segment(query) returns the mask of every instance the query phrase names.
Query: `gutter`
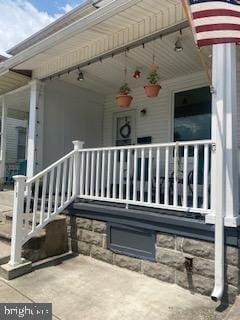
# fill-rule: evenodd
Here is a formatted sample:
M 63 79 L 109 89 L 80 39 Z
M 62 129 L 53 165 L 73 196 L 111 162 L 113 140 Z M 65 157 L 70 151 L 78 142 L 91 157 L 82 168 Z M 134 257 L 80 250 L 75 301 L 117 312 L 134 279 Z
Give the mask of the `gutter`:
M 68 39 L 88 29 L 125 10 L 132 6 L 141 1 L 142 0 L 115 0 L 107 5 L 102 7 L 79 20 L 53 34 L 28 48 L 24 50 L 18 54 L 8 59 L 0 68 L 0 76 L 2 72 L 15 67 L 20 64 L 26 61 L 48 49 L 55 45 Z

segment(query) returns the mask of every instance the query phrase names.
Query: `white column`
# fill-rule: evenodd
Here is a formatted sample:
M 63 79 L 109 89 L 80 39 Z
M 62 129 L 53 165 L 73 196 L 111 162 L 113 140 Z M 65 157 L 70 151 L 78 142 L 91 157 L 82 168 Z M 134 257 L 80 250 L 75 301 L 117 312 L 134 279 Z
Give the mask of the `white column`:
M 6 153 L 6 133 L 7 125 L 6 127 L 7 115 L 7 108 L 5 100 L 5 96 L 3 96 L 2 99 L 2 105 L 1 124 L 1 137 L 0 156 L 0 186 L 3 182 L 4 184 L 5 171 Z
M 28 137 L 27 172 L 27 177 L 29 178 L 31 177 L 42 169 L 43 147 L 43 123 L 44 101 L 44 84 L 37 80 L 33 80 L 30 84 L 30 100 L 29 123 Z
M 206 216 L 206 223 L 215 223 L 215 214 L 224 216 L 225 225 L 230 226 L 237 226 L 239 214 L 238 189 L 238 174 L 239 176 L 238 161 L 237 132 L 237 109 L 236 86 L 236 44 L 221 44 L 213 46 L 213 62 L 212 66 L 213 82 L 213 86 L 214 90 L 212 98 L 212 139 L 216 146 L 215 150 L 212 154 L 212 159 L 211 184 L 212 188 L 211 197 L 211 206 L 213 210 L 213 214 Z
M 233 44 L 226 45 L 226 151 L 225 166 L 226 176 L 226 183 L 225 194 L 226 198 L 225 221 L 225 226 L 237 226 L 239 223 L 239 162 L 238 139 L 238 131 L 237 108 L 237 73 L 236 50 L 236 46 L 237 45 Z

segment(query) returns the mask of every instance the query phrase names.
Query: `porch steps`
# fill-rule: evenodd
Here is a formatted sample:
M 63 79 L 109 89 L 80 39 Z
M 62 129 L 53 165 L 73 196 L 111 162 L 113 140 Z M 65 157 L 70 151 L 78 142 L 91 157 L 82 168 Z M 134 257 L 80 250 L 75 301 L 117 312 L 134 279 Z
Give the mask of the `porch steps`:
M 23 247 L 22 256 L 28 261 L 35 263 L 42 260 L 68 253 L 68 241 L 66 220 L 65 216 L 57 216 L 54 220 L 49 223 L 45 228 L 38 231 L 37 234 L 26 243 L 25 243 Z M 8 211 L 5 218 L 5 222 L 0 224 L 0 266 L 6 264 L 10 259 L 12 220 L 11 222 L 12 216 Z M 12 278 L 12 269 L 9 277 L 7 276 L 8 272 L 0 272 L 0 276 L 8 278 Z

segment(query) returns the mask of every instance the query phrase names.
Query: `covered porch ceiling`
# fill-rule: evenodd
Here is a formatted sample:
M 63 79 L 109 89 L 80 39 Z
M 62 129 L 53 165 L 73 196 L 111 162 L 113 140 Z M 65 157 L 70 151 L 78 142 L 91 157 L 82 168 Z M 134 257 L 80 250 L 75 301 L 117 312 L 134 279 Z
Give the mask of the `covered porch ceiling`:
M 109 2 L 107 0 L 105 5 L 83 17 L 79 20 L 53 34 L 11 58 L 7 63 L 15 69 L 33 70 L 33 78 L 42 79 L 88 61 L 117 49 L 125 47 L 137 41 L 156 34 L 172 29 L 178 29 L 180 25 L 187 25 L 186 19 L 184 13 L 180 0 L 116 0 Z
M 22 120 L 27 120 L 28 118 L 29 111 L 30 105 L 30 87 L 27 86 L 20 90 L 19 89 L 5 95 L 4 100 L 5 98 L 5 104 L 7 108 L 7 117 Z M 0 101 L 0 115 L 1 113 L 1 99 Z
M 153 63 L 153 52 L 155 52 L 155 62 L 159 67 L 160 82 L 182 76 L 198 72 L 204 71 L 197 50 L 193 41 L 191 30 L 189 28 L 185 28 L 180 36 L 179 31 L 155 40 L 130 50 L 127 53 L 127 81 L 132 89 L 143 85 L 147 82 L 146 77 L 149 70 L 149 66 Z M 125 55 L 126 54 L 122 53 L 79 69 L 83 72 L 84 77 L 84 81 L 77 81 L 79 71 L 77 70 L 61 75 L 60 80 L 65 81 L 72 84 L 98 93 L 104 95 L 111 94 L 115 94 L 124 81 Z M 202 50 L 206 60 L 211 65 L 211 48 L 209 47 Z M 183 48 L 183 51 L 177 53 L 174 49 L 176 40 L 180 37 Z M 141 72 L 141 78 L 137 80 L 133 78 L 133 72 L 137 69 Z
M 0 75 L 0 96 L 6 93 L 21 87 L 26 85 L 30 81 L 30 77 L 28 77 L 28 76 L 15 71 L 7 70 L 7 71 Z

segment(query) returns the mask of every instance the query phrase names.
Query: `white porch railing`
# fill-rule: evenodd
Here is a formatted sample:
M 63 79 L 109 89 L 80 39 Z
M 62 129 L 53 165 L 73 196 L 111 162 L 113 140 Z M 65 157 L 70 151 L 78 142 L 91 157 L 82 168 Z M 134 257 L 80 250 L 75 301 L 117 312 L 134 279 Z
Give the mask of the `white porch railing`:
M 78 153 L 74 150 L 43 171 L 27 181 L 25 176 L 15 176 L 14 200 L 13 213 L 12 239 L 11 248 L 11 256 L 10 265 L 18 265 L 21 261 L 21 252 L 23 244 L 35 235 L 38 231 L 46 226 L 49 222 L 53 220 L 56 215 L 60 213 L 75 199 L 76 193 L 74 189 Z M 79 145 L 77 141 L 77 148 Z
M 14 177 L 15 181 L 11 256 L 10 265 L 16 265 L 21 263 L 21 255 L 22 245 L 35 235 L 39 229 L 41 229 L 78 197 L 82 199 L 86 199 L 133 205 L 207 214 L 211 211 L 210 200 L 210 168 L 212 145 L 211 140 L 199 141 L 118 147 L 87 149 L 82 149 L 83 143 L 78 141 L 74 141 L 74 150 L 43 171 L 28 180 L 23 176 Z
M 87 199 L 142 206 L 202 213 L 207 214 L 211 210 L 210 205 L 210 175 L 211 141 L 207 140 L 205 141 L 197 141 L 144 145 L 91 149 L 81 149 L 79 158 L 80 174 L 78 178 L 80 182 L 79 197 L 83 199 Z

